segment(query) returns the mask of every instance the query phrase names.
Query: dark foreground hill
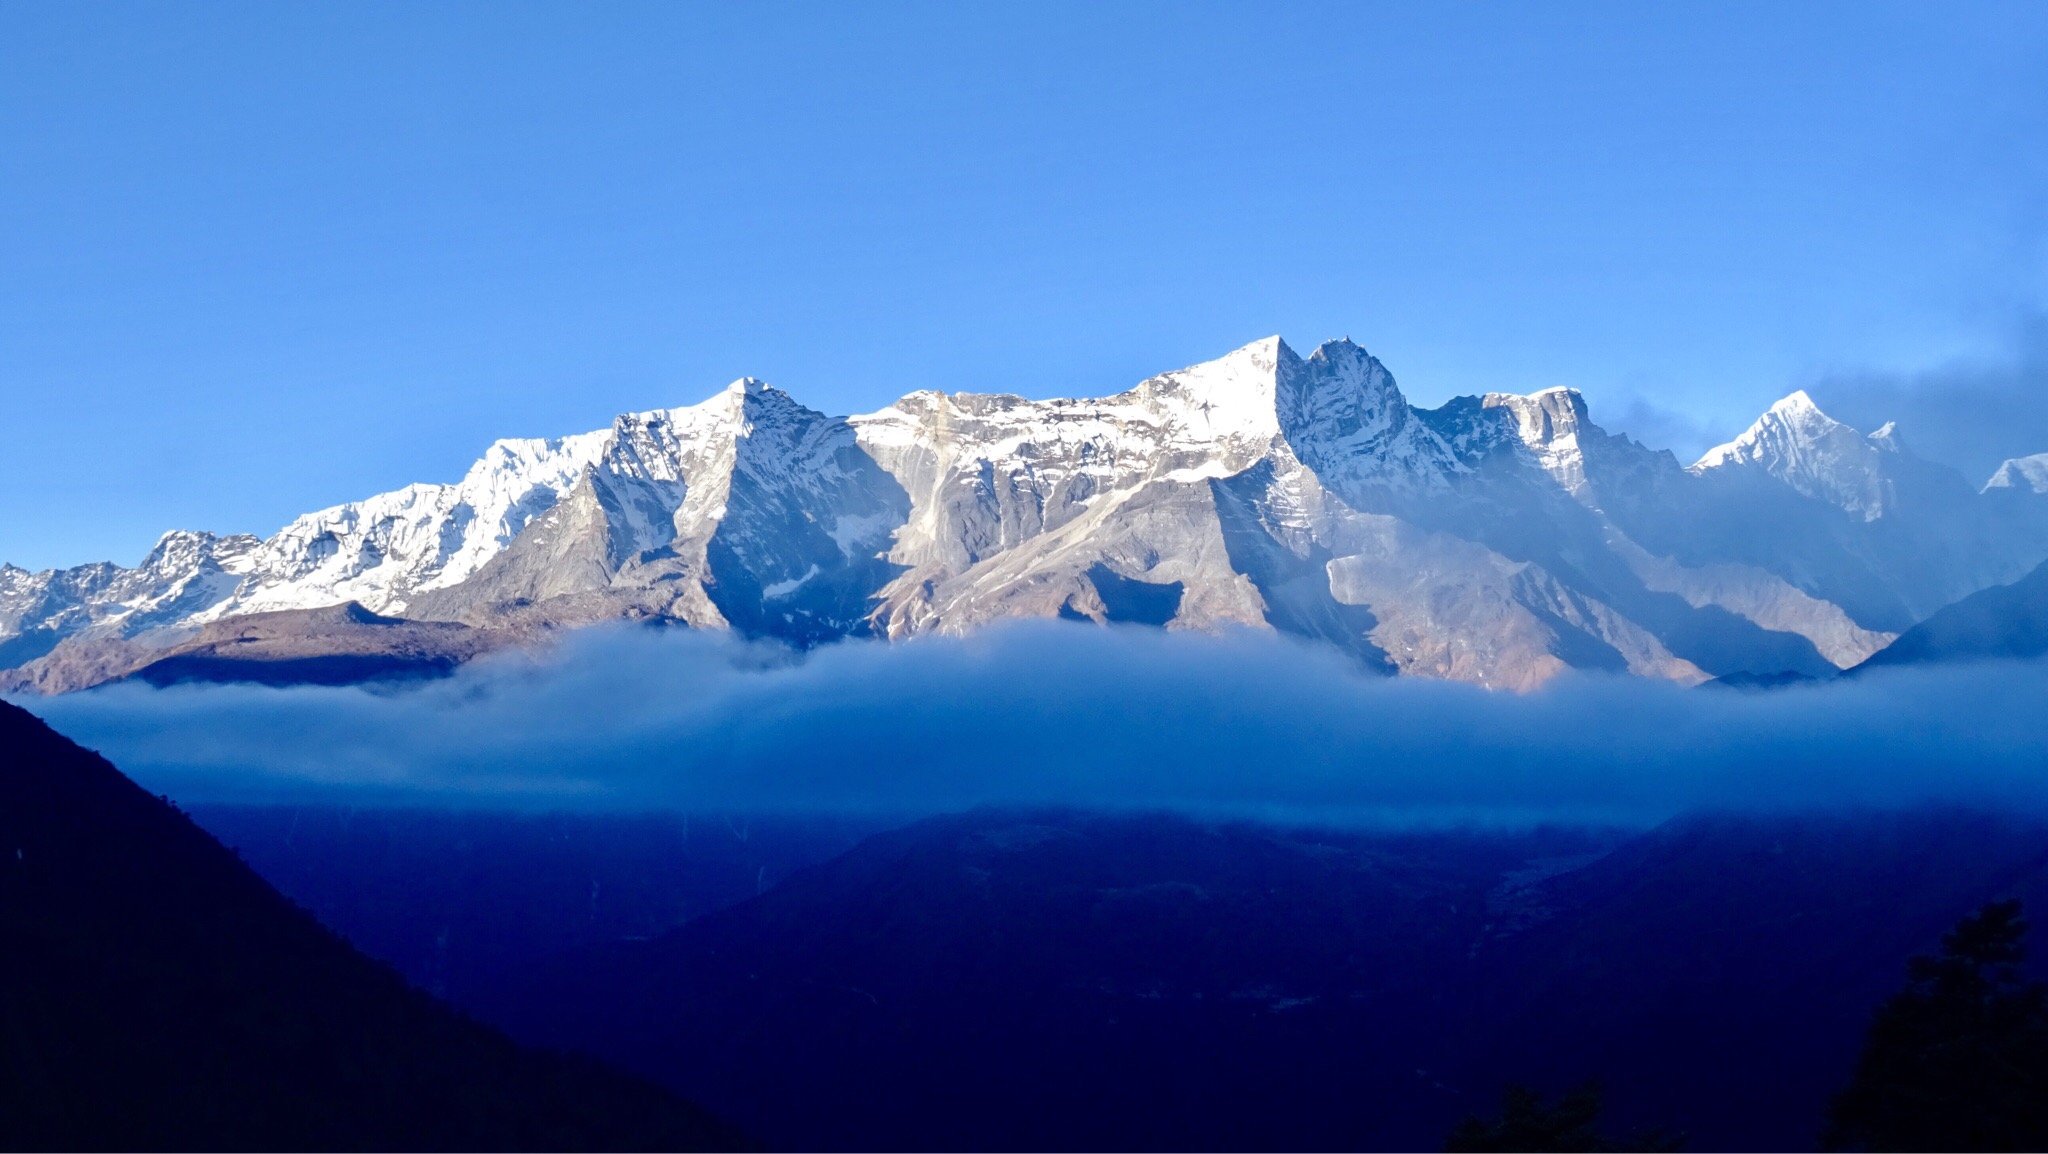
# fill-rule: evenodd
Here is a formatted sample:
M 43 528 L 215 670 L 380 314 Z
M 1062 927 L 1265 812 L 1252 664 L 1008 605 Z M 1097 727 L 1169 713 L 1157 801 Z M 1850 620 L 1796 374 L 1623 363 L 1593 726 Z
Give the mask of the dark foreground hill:
M 0 703 L 0 1148 L 415 1149 L 723 1148 L 740 1144 L 736 1134 L 685 1101 L 592 1063 L 530 1051 L 436 1003 L 330 934 L 169 805 L 144 793 L 102 759 L 73 745 L 15 706 Z
M 1601 1078 L 1616 1126 L 1658 1126 L 1690 1133 L 1693 1148 L 1807 1149 L 1817 1141 L 1829 1098 L 1847 1082 L 1871 1012 L 1902 981 L 1903 961 L 1987 898 L 2017 894 L 2048 910 L 2048 828 L 2023 820 L 1947 812 L 1760 818 L 1692 818 L 1643 834 L 1318 832 L 1135 816 L 976 813 L 889 832 L 756 898 L 651 941 L 583 951 L 479 1007 L 525 1036 L 582 1047 L 690 1094 L 782 1145 L 801 1148 L 1433 1149 L 1462 1115 L 1492 1109 L 1510 1080 L 1553 1090 Z

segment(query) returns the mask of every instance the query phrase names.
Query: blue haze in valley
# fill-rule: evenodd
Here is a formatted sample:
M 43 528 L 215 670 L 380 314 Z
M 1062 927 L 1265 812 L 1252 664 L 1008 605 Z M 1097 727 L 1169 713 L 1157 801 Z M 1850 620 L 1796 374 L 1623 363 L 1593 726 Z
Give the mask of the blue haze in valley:
M 1212 635 L 1020 621 L 961 638 L 842 643 L 803 655 L 710 632 L 594 628 L 541 656 L 488 656 L 442 681 L 411 689 L 192 685 L 159 690 L 132 683 L 26 702 L 67 735 L 108 755 L 146 787 L 186 802 L 295 802 L 922 815 L 976 805 L 1073 805 L 1335 823 L 1649 823 L 1689 811 L 1982 806 L 2048 818 L 2048 727 L 2038 706 L 2048 692 L 2048 662 L 1991 662 L 1907 668 L 1761 694 L 1615 676 L 1573 675 L 1526 696 L 1436 680 L 1368 676 L 1335 651 L 1266 634 Z
M 595 429 L 616 412 L 695 401 L 739 374 L 762 375 L 825 411 L 869 410 L 912 388 L 1101 394 L 1277 331 L 1302 345 L 1349 332 L 1382 357 L 1423 404 L 1462 392 L 1580 386 L 1603 422 L 1690 455 L 1798 384 L 1865 428 L 1896 414 L 1907 438 L 1980 478 L 2000 456 L 2048 449 L 2041 332 L 2048 177 L 2048 9 L 2036 4 L 1570 5 L 432 5 L 7 5 L 0 12 L 0 399 L 9 484 L 0 488 L 0 559 L 34 567 L 137 558 L 169 527 L 268 533 L 297 513 L 418 480 L 452 479 L 493 438 Z

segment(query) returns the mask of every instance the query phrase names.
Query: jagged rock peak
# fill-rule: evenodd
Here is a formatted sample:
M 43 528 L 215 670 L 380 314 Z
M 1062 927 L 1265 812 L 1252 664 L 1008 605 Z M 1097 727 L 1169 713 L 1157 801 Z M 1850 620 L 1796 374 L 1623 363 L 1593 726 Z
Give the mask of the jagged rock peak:
M 1292 427 L 1337 418 L 1346 422 L 1381 423 L 1393 430 L 1406 426 L 1411 410 L 1394 377 L 1385 365 L 1349 338 L 1324 342 L 1306 360 L 1298 362 L 1298 371 L 1284 373 L 1280 385 L 1283 424 Z
M 1529 394 L 1488 393 L 1480 400 L 1483 408 L 1505 410 L 1513 414 L 1517 423 L 1517 434 L 1524 443 L 1532 448 L 1540 448 L 1577 436 L 1592 425 L 1584 398 L 1575 388 L 1556 387 Z
M 1346 337 L 1324 342 L 1302 363 L 1312 377 L 1323 383 L 1342 382 L 1383 395 L 1404 399 L 1393 375 L 1380 360 Z
M 1332 364 L 1347 364 L 1370 365 L 1376 367 L 1382 372 L 1386 371 L 1383 365 L 1362 346 L 1347 336 L 1325 341 L 1317 346 L 1308 359 L 1310 361 L 1320 361 Z
M 1803 389 L 1796 389 L 1773 404 L 1768 411 L 1787 416 L 1802 416 L 1808 414 L 1825 417 L 1810 395 Z
M 712 402 L 722 402 L 734 412 L 748 415 L 769 409 L 808 413 L 813 411 L 782 389 L 756 377 L 745 377 L 732 381 Z

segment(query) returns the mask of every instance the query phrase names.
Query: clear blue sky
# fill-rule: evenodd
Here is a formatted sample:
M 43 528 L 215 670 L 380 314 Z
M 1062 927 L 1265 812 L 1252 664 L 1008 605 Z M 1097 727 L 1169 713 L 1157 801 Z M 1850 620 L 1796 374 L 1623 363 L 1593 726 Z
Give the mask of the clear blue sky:
M 1348 333 L 1381 356 L 1417 398 L 1576 384 L 1614 424 L 1636 423 L 1646 438 L 1692 448 L 1818 374 L 1991 356 L 2043 297 L 2048 181 L 2048 6 L 1718 5 L 1008 5 L 368 4 L 0 4 L 0 558 L 33 565 L 136 559 L 166 527 L 269 532 L 294 513 L 418 480 L 453 479 L 491 438 L 592 429 L 618 411 L 694 402 L 737 374 L 762 375 L 826 411 L 862 411 L 920 386 L 1047 395 L 1107 392 L 1275 331 L 1301 346 Z

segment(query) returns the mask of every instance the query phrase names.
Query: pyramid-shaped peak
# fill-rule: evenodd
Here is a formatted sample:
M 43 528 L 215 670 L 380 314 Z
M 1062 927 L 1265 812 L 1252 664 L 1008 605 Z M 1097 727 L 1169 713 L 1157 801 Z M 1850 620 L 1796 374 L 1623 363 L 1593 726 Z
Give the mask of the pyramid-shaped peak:
M 1769 412 L 1784 414 L 1801 414 L 1810 413 L 1824 416 L 1818 406 L 1804 389 L 1796 389 L 1770 406 Z
M 1174 392 L 1198 394 L 1238 394 L 1247 390 L 1270 393 L 1272 378 L 1281 365 L 1299 360 L 1281 337 L 1274 335 L 1243 345 L 1219 357 L 1152 378 L 1139 387 L 1161 387 Z
M 1279 334 L 1275 334 L 1247 343 L 1212 361 L 1193 366 L 1182 372 L 1190 372 L 1210 366 L 1227 366 L 1237 369 L 1249 368 L 1254 372 L 1270 373 L 1283 363 L 1296 362 L 1300 359 Z
M 1827 414 L 1804 389 L 1796 389 L 1772 405 L 1752 428 L 1763 425 L 1775 418 L 1779 421 L 1824 432 L 1836 430 L 1850 430 L 1861 436 L 1861 432 Z
M 747 377 L 735 381 L 726 388 L 722 395 L 733 399 L 740 407 L 749 411 L 755 411 L 765 406 L 780 409 L 811 411 L 784 390 L 759 378 Z
M 1830 504 L 1868 521 L 1882 517 L 1893 502 L 1886 461 L 1903 451 L 1891 425 L 1870 436 L 1821 412 L 1802 389 L 1780 400 L 1737 439 L 1708 451 L 1691 468 L 1700 474 L 1723 469 L 1748 469 L 1776 478 L 1803 495 Z
M 1709 450 L 1693 465 L 1693 469 L 1709 469 L 1742 462 L 1753 462 L 1779 457 L 1802 446 L 1814 446 L 1826 442 L 1865 441 L 1863 433 L 1825 414 L 1804 389 L 1796 389 L 1774 403 L 1736 439 Z
M 696 410 L 715 410 L 737 415 L 754 410 L 764 403 L 772 405 L 791 405 L 795 403 L 786 392 L 760 378 L 747 376 L 734 380 L 702 404 L 689 407 Z
M 2020 458 L 2008 459 L 2000 465 L 1984 487 L 1984 491 L 2017 491 L 2048 495 L 2048 452 Z
M 630 427 L 664 423 L 680 426 L 722 425 L 730 422 L 753 420 L 765 413 L 809 414 L 814 412 L 781 389 L 759 378 L 749 376 L 736 379 L 703 401 L 680 407 L 619 415 L 612 424 L 615 431 Z
M 1301 361 L 1277 334 L 1243 345 L 1220 357 L 1148 379 L 1128 395 L 1139 398 L 1197 438 L 1266 440 L 1277 433 L 1275 399 L 1278 379 L 1294 371 Z

